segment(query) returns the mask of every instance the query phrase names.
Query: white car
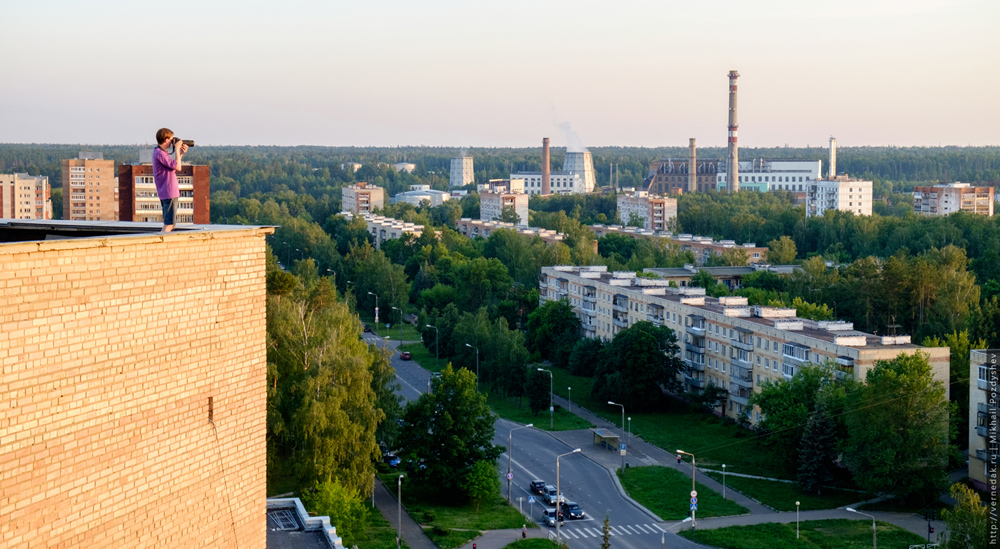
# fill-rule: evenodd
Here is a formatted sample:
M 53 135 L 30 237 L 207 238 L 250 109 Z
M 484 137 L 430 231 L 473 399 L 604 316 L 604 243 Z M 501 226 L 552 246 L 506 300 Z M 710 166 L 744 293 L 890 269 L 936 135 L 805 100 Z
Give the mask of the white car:
M 556 513 L 555 509 L 546 509 L 542 508 L 542 520 L 545 525 L 552 527 L 556 527 Z M 561 514 L 560 518 L 562 519 L 565 515 Z M 562 522 L 562 520 L 559 521 Z

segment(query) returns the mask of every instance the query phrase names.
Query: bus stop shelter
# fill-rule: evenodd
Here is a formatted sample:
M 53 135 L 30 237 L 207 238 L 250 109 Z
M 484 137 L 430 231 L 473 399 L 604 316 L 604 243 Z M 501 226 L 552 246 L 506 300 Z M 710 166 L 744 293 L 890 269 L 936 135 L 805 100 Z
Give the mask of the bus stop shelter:
M 619 436 L 614 434 L 604 432 L 600 429 L 591 429 L 594 436 L 594 444 L 602 446 L 609 450 L 619 450 Z

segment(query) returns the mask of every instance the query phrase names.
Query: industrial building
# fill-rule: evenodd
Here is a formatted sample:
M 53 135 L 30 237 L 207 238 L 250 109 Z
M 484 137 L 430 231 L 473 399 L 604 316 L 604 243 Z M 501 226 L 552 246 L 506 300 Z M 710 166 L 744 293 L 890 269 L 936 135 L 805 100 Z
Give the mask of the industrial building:
M 451 158 L 450 168 L 449 187 L 453 188 L 458 187 L 463 187 L 474 182 L 474 165 L 473 158 L 468 156 Z
M 710 237 L 706 237 L 687 234 L 675 234 L 669 231 L 661 232 L 632 227 L 625 227 L 618 225 L 610 225 L 596 224 L 590 226 L 596 237 L 600 238 L 609 234 L 616 234 L 638 238 L 661 239 L 686 251 L 690 251 L 695 255 L 696 265 L 702 265 L 714 255 L 720 255 L 727 250 L 739 249 L 746 254 L 748 264 L 767 262 L 767 247 L 759 247 L 754 243 L 737 244 L 734 240 L 715 241 Z
M 15 173 L 13 174 L 0 174 L 0 218 L 9 219 L 52 219 L 52 208 L 48 176 L 31 176 L 26 173 Z
M 442 191 L 431 189 L 430 185 L 423 184 L 419 185 L 410 185 L 410 191 L 400 193 L 391 198 L 390 203 L 406 202 L 419 207 L 423 202 L 427 202 L 431 206 L 439 206 L 451 198 L 451 194 L 446 191 Z
M 342 210 L 352 212 L 356 214 L 364 214 L 373 213 L 376 208 L 381 209 L 384 207 L 384 189 L 364 182 L 354 184 L 343 187 L 342 192 Z
M 406 234 L 411 234 L 417 237 L 421 236 L 425 228 L 424 226 L 387 217 L 370 214 L 362 214 L 360 217 L 365 221 L 368 231 L 372 236 L 374 240 L 374 245 L 376 249 L 380 249 L 382 243 L 388 240 L 399 238 Z M 339 213 L 349 221 L 354 219 L 355 213 L 348 211 L 344 211 Z
M 486 221 L 502 220 L 502 213 L 505 208 L 511 208 L 518 217 L 518 226 L 527 226 L 529 221 L 529 195 L 525 193 L 525 183 L 523 179 L 513 179 L 492 179 L 486 184 L 477 185 L 480 195 L 480 219 Z
M 950 351 L 947 347 L 929 348 L 913 345 L 909 336 L 878 336 L 854 330 L 852 323 L 839 321 L 818 322 L 796 317 L 796 309 L 748 305 L 747 298 L 735 296 L 715 298 L 706 296 L 704 288 L 693 287 L 673 288 L 667 280 L 639 277 L 633 272 L 607 272 L 605 266 L 544 266 L 539 278 L 540 302 L 566 299 L 580 320 L 584 337 L 609 339 L 640 320 L 670 328 L 677 334 L 680 356 L 687 367 L 682 376 L 684 390 L 697 393 L 710 384 L 725 388 L 729 394 L 723 409 L 727 416 L 736 417 L 745 412 L 752 423 L 760 421 L 759 409 L 748 410 L 750 396 L 766 381 L 790 379 L 801 366 L 829 363 L 835 367 L 837 376 L 863 381 L 877 360 L 890 360 L 902 353 L 911 354 L 919 351 L 929 356 L 934 378 L 948 385 Z
M 393 168 L 399 173 L 412 173 L 416 169 L 416 165 L 412 163 L 403 162 L 393 164 Z
M 162 206 L 154 183 L 152 164 L 152 150 L 140 151 L 139 162 L 118 165 L 119 205 L 119 217 L 121 221 L 163 223 Z M 210 166 L 182 163 L 181 170 L 176 174 L 180 193 L 175 220 L 177 224 L 210 224 Z
M 0 544 L 4 547 L 196 547 L 264 549 L 267 529 L 266 504 L 266 327 L 265 238 L 274 228 L 247 226 L 187 226 L 163 234 L 159 225 L 108 221 L 94 222 L 13 220 L 0 222 L 0 398 L 0 502 Z
M 510 179 L 522 179 L 525 183 L 525 193 L 530 194 L 579 194 L 593 192 L 596 185 L 596 175 L 594 171 L 592 155 L 589 151 L 567 151 L 565 157 L 562 171 L 552 172 L 550 159 L 549 138 L 543 138 L 542 170 L 538 172 L 517 172 L 510 175 Z
M 929 186 L 918 186 L 914 188 L 914 213 L 918 215 L 943 216 L 960 211 L 964 211 L 972 214 L 990 216 L 994 215 L 994 197 L 995 189 L 991 187 L 975 187 L 967 183 L 956 182 L 949 184 Z
M 103 153 L 95 152 L 80 152 L 77 159 L 62 159 L 62 172 L 61 176 L 63 192 L 62 200 L 63 204 L 62 219 L 80 221 L 94 220 L 115 221 L 119 220 L 119 188 L 113 160 L 103 160 Z
M 970 354 L 969 413 L 969 427 L 968 476 L 978 490 L 989 491 L 991 479 L 996 479 L 998 456 L 1000 449 L 997 442 L 1000 438 L 1000 421 L 997 404 L 1000 391 L 1000 350 L 972 350 Z
M 658 232 L 666 231 L 673 229 L 676 223 L 677 209 L 677 200 L 656 195 L 652 195 L 645 191 L 625 187 L 617 197 L 617 210 L 618 216 L 622 223 L 631 224 L 632 219 L 642 220 L 642 228 Z

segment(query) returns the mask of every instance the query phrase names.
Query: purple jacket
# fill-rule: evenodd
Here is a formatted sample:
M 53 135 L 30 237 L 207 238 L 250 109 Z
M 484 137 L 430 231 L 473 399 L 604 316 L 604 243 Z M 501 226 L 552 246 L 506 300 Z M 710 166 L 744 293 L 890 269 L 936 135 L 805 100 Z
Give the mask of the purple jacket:
M 179 197 L 179 189 L 178 182 L 175 170 L 177 166 L 177 161 L 159 147 L 156 147 L 153 152 L 152 164 L 154 180 L 158 195 L 161 200 L 173 199 Z

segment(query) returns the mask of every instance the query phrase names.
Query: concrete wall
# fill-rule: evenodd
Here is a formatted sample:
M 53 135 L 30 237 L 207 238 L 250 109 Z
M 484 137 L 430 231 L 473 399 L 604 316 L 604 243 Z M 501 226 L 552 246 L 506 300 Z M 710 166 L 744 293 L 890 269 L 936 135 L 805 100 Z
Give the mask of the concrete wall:
M 266 390 L 264 235 L 271 229 L 248 228 L 228 231 L 176 232 L 165 235 L 136 235 L 0 244 L 0 547 L 230 547 L 265 548 Z

